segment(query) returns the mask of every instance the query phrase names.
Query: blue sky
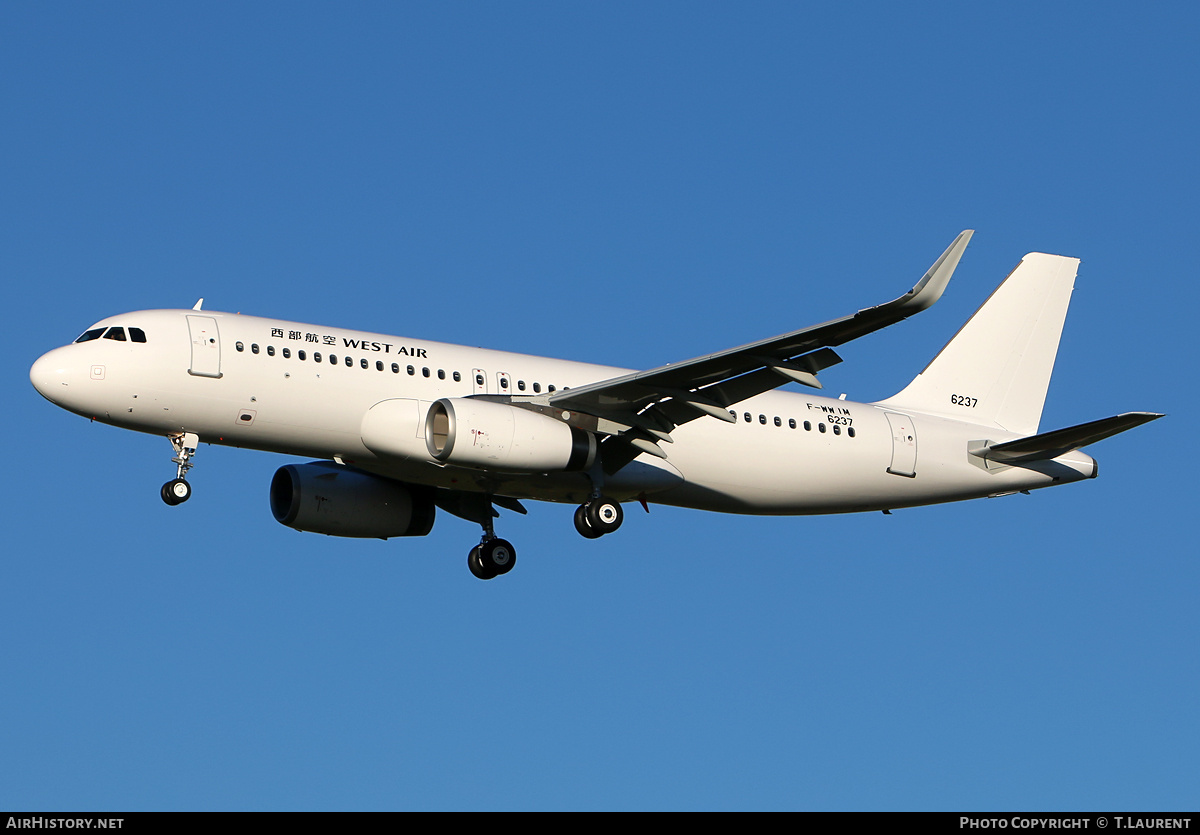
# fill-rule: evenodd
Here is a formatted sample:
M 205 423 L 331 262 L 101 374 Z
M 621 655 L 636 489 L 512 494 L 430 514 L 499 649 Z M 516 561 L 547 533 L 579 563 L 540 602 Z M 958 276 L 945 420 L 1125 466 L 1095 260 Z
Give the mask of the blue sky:
M 66 4 L 6 4 L 0 11 L 0 241 L 11 320 L 5 373 L 4 556 L 0 563 L 0 807 L 36 809 L 1196 809 L 1199 571 L 1190 531 L 1197 491 L 1186 450 L 1194 447 L 1197 12 L 1190 4 L 702 4 Z M 1083 258 L 1042 425 L 1045 430 L 1136 409 L 1170 417 L 1093 447 L 1101 478 L 1037 494 L 881 514 L 776 520 L 635 507 L 619 533 L 591 543 L 574 533 L 569 506 L 540 506 L 497 523 L 521 554 L 513 575 L 481 584 L 464 567 L 478 528 L 444 515 L 428 538 L 363 543 L 296 533 L 271 519 L 266 490 L 281 455 L 202 447 L 189 504 L 167 509 L 157 489 L 173 473 L 167 441 L 89 423 L 49 405 L 28 385 L 28 365 L 105 315 L 153 307 L 205 307 L 634 367 L 652 367 L 842 315 L 903 293 L 962 228 L 979 230 L 942 302 L 922 316 L 847 346 L 825 385 L 863 401 L 901 389 L 1028 250 Z

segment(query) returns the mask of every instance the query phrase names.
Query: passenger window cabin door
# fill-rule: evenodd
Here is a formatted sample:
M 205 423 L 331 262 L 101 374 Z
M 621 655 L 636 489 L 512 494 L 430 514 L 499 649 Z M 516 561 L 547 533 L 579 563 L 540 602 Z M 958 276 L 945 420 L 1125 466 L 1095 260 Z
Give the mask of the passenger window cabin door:
M 915 466 L 917 451 L 915 429 L 911 417 L 899 413 L 885 412 L 892 436 L 892 460 L 886 472 L 907 477 L 915 477 Z
M 191 345 L 191 364 L 189 368 L 189 375 L 217 378 L 222 376 L 220 368 L 221 357 L 219 336 L 216 319 L 212 317 L 188 315 L 187 320 Z

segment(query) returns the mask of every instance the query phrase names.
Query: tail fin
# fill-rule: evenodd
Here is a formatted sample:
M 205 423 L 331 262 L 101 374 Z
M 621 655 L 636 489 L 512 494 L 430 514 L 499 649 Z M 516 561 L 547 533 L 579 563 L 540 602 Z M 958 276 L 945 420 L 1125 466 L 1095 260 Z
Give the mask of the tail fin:
M 902 391 L 882 403 L 889 408 L 943 415 L 1033 436 L 1037 431 L 1078 266 L 1080 259 L 1037 253 L 1027 254 L 999 287 L 921 373 Z

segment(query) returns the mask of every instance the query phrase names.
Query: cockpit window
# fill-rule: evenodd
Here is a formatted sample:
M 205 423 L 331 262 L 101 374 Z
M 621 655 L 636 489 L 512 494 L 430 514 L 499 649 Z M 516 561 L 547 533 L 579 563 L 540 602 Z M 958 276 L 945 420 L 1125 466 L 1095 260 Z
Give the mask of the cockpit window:
M 145 332 L 141 328 L 129 327 L 129 336 L 131 341 L 137 343 L 143 343 L 147 342 Z
M 118 341 L 126 341 L 125 329 L 121 327 L 112 327 L 105 333 L 103 338 Z
M 95 328 L 85 332 L 76 339 L 74 343 L 81 343 L 91 341 L 99 338 L 104 332 L 106 328 Z

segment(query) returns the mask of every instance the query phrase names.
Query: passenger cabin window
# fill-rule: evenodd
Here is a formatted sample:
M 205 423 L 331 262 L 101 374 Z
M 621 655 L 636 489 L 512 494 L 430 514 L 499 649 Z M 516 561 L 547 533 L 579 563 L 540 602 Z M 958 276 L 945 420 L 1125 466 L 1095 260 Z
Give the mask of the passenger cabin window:
M 376 361 L 376 370 L 381 372 L 384 371 L 384 363 L 381 361 Z
M 257 354 L 261 351 L 257 343 L 252 343 L 251 348 L 252 353 Z
M 266 348 L 267 356 L 275 356 L 275 349 L 273 345 L 268 345 Z
M 446 376 L 444 369 L 438 369 L 437 375 L 439 380 L 445 380 Z
M 391 363 L 391 369 L 392 373 L 399 374 L 400 370 L 398 363 Z
M 103 338 L 122 342 L 126 341 L 126 337 L 124 329 L 121 327 L 112 327 L 108 329 Z
M 541 384 L 537 382 L 533 382 L 533 389 L 534 393 L 541 393 Z
M 453 372 L 453 378 L 454 382 L 459 382 L 461 381 L 461 377 L 460 372 L 457 371 Z
M 290 348 L 286 347 L 282 348 L 282 358 L 291 358 L 291 353 Z
M 346 367 L 353 367 L 353 360 L 347 355 L 344 359 L 344 363 Z M 364 361 L 364 367 L 365 365 L 365 359 Z
M 236 350 L 239 352 L 244 352 L 244 342 L 238 341 L 235 345 Z
M 307 357 L 305 350 L 298 350 L 297 354 L 299 361 L 305 361 Z
M 526 391 L 526 385 L 523 380 L 518 380 L 517 387 L 519 391 Z
M 100 338 L 106 328 L 96 328 L 87 331 L 80 335 L 75 341 L 75 343 L 82 343 L 94 340 Z

